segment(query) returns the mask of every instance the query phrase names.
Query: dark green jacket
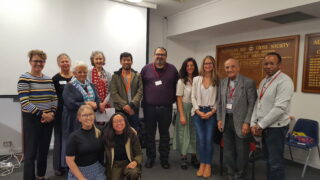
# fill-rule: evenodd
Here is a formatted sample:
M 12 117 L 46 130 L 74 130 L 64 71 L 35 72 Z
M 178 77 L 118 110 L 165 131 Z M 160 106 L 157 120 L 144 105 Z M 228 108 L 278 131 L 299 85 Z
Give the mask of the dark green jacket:
M 131 70 L 132 76 L 130 90 L 131 88 L 131 95 L 132 99 L 129 103 L 128 98 L 125 85 L 123 81 L 122 74 L 122 68 L 121 68 L 117 71 L 115 71 L 112 77 L 111 84 L 111 96 L 113 103 L 114 101 L 114 106 L 116 110 L 122 110 L 125 105 L 128 105 L 137 112 L 136 110 L 140 107 L 140 103 L 142 98 L 143 90 L 142 80 L 141 76 L 137 71 Z
M 143 155 L 139 140 L 138 136 L 137 136 L 135 130 L 129 137 L 125 145 L 125 148 L 126 152 L 129 162 L 136 161 L 137 163 L 137 167 L 140 168 L 141 168 L 141 166 Z M 110 179 L 111 177 L 111 170 L 113 166 L 114 162 L 114 157 L 115 155 L 114 148 L 111 148 L 105 147 L 106 163 L 105 163 L 107 179 Z

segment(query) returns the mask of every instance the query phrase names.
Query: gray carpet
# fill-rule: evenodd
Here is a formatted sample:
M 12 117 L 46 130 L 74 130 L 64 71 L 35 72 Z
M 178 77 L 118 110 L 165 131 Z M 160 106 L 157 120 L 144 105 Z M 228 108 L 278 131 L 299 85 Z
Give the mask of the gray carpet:
M 150 169 L 143 168 L 142 173 L 142 180 L 184 180 L 203 179 L 195 176 L 196 171 L 193 167 L 189 167 L 188 170 L 182 170 L 179 165 L 180 159 L 179 155 L 176 151 L 171 151 L 170 158 L 171 169 L 167 170 L 161 168 L 160 162 L 157 158 L 154 168 Z M 286 161 L 286 180 L 296 180 L 300 179 L 301 174 L 303 165 L 289 161 Z M 255 180 L 265 180 L 265 162 L 262 159 L 256 160 L 255 167 Z M 213 169 L 215 173 L 210 179 L 223 180 L 227 179 L 224 172 L 224 176 L 219 175 L 219 150 L 216 150 L 214 158 L 214 164 Z M 320 170 L 309 167 L 308 166 L 306 174 L 304 180 L 319 180 L 320 174 Z M 13 174 L 4 177 L 0 177 L 1 180 L 18 180 L 22 179 L 23 171 L 23 167 L 18 168 L 20 169 L 15 169 Z M 52 180 L 65 180 L 65 177 L 60 177 L 54 176 L 54 173 L 52 169 L 52 155 L 51 151 L 48 160 L 48 165 L 47 176 Z M 251 180 L 252 163 L 250 163 L 248 168 L 249 172 L 248 172 Z

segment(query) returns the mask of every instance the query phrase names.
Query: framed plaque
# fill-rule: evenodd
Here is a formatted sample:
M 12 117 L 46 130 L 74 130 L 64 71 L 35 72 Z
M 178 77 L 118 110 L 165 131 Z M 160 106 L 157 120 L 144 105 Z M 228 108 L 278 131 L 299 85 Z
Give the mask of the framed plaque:
M 223 45 L 217 45 L 216 49 L 218 72 L 221 77 L 225 77 L 224 62 L 231 57 L 239 60 L 241 69 L 240 73 L 256 81 L 256 86 L 258 86 L 260 82 L 265 76 L 262 63 L 266 54 L 270 52 L 278 52 L 282 57 L 281 71 L 285 73 L 292 78 L 296 90 L 297 75 L 297 71 L 299 46 L 299 42 L 300 36 L 295 34 L 294 36 L 290 36 L 274 38 L 243 42 L 229 44 Z
M 304 60 L 302 88 L 302 92 L 313 93 L 320 93 L 320 33 L 317 33 L 313 34 L 307 34 L 305 37 L 305 45 Z

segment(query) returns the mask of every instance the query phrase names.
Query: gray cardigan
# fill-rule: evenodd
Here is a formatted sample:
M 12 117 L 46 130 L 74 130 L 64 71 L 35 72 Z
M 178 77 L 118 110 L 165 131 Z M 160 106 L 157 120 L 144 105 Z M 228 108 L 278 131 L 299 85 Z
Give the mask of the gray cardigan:
M 289 112 L 291 100 L 293 96 L 294 91 L 294 87 L 292 79 L 287 75 L 282 72 L 278 71 L 278 72 L 274 74 L 271 78 L 272 79 L 279 73 L 280 73 L 278 77 L 274 80 L 266 90 L 262 98 L 259 101 L 259 96 L 266 81 L 266 78 L 261 81 L 259 87 L 258 94 L 258 98 L 256 102 L 251 120 L 251 127 L 257 124 L 264 129 L 268 127 L 283 127 L 289 124 L 290 121 L 289 116 Z

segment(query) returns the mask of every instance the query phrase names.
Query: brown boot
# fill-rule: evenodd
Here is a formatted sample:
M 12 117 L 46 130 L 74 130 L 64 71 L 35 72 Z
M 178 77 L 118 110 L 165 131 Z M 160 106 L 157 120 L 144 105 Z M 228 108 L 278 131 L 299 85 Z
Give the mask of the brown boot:
M 209 178 L 211 175 L 211 165 L 210 164 L 206 164 L 203 174 L 204 179 L 205 178 Z
M 205 168 L 205 164 L 203 164 L 201 163 L 199 168 L 197 172 L 196 173 L 197 176 L 199 177 L 203 176 L 204 170 Z

